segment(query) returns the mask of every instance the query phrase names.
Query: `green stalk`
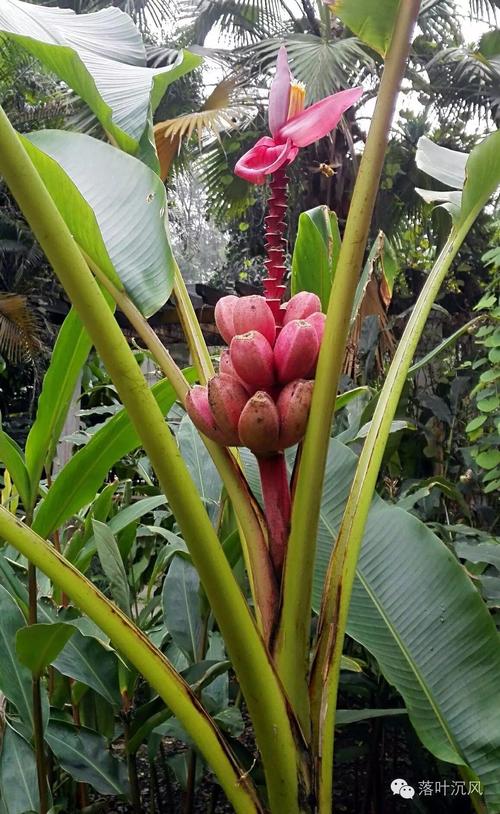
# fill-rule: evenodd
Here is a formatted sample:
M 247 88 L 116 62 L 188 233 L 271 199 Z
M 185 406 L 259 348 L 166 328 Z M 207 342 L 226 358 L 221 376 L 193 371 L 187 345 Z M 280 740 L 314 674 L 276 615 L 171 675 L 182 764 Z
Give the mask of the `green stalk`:
M 268 548 L 266 524 L 259 506 L 250 491 L 243 473 L 234 455 L 226 448 L 221 446 L 202 435 L 202 439 L 221 477 L 233 506 L 237 517 L 248 576 L 254 604 L 258 626 L 267 643 L 270 639 L 275 620 L 278 603 L 278 588 Z M 147 321 L 124 291 L 117 288 L 113 283 L 90 259 L 85 256 L 90 267 L 102 286 L 111 294 L 117 305 L 149 349 L 163 372 L 172 385 L 180 402 L 184 405 L 190 386 L 168 351 Z
M 190 734 L 214 770 L 236 811 L 242 814 L 256 814 L 262 810 L 251 784 L 236 761 L 209 715 L 200 705 L 191 689 L 173 668 L 165 657 L 138 628 L 83 575 L 49 544 L 4 508 L 0 506 L 0 535 L 31 561 L 57 585 L 69 595 L 78 607 L 108 635 L 118 650 L 126 656 L 157 692 Z
M 48 809 L 47 776 L 44 739 L 41 694 L 39 677 L 33 674 L 32 679 L 33 728 L 33 738 L 35 750 L 39 798 L 40 814 L 47 814 Z M 37 584 L 36 567 L 28 561 L 28 623 L 34 626 L 37 622 Z
M 454 258 L 471 225 L 472 220 L 468 219 L 458 232 L 454 229 L 437 260 L 416 303 L 399 344 L 384 383 L 358 464 L 327 573 L 318 630 L 318 643 L 311 676 L 311 697 L 315 752 L 318 757 L 319 796 L 319 814 L 330 814 L 332 802 L 332 774 L 337 693 L 343 644 L 354 578 L 365 525 L 391 427 L 416 348 L 433 303 Z
M 324 337 L 319 357 L 310 415 L 304 443 L 293 503 L 291 530 L 285 562 L 281 619 L 276 643 L 275 658 L 279 673 L 304 731 L 309 729 L 309 706 L 307 689 L 310 625 L 310 612 L 315 548 L 325 467 L 336 396 L 355 294 L 362 264 L 397 97 L 405 70 L 412 33 L 420 6 L 420 0 L 401 0 L 391 44 L 388 51 L 376 105 L 353 194 L 328 308 Z
M 53 268 L 75 307 L 110 375 L 146 451 L 181 530 L 226 644 L 246 700 L 265 768 L 270 804 L 272 811 L 294 814 L 299 811 L 298 760 L 293 719 L 280 683 L 249 608 L 238 585 L 174 439 L 125 339 L 80 251 L 4 112 L 0 107 L 0 171 L 22 210 Z
M 46 814 L 48 810 L 48 776 L 46 762 L 40 680 L 39 676 L 32 674 L 33 732 L 33 741 L 35 750 L 39 798 L 40 814 Z M 37 622 L 37 580 L 36 567 L 28 560 L 28 624 L 34 626 Z M 28 508 L 25 519 L 26 525 L 31 525 L 32 519 L 32 508 Z
M 118 307 L 154 356 L 163 373 L 172 385 L 179 400 L 184 404 L 185 398 L 190 386 L 180 369 L 169 352 L 146 319 L 128 296 L 125 290 L 119 289 L 99 267 L 85 252 L 81 250 L 86 262 L 100 283 L 110 294 Z
M 183 279 L 177 264 L 175 264 L 173 293 L 175 298 L 178 313 L 185 337 L 187 341 L 194 365 L 197 370 L 201 384 L 205 384 L 214 374 L 214 370 L 208 349 L 205 342 L 201 328 Z

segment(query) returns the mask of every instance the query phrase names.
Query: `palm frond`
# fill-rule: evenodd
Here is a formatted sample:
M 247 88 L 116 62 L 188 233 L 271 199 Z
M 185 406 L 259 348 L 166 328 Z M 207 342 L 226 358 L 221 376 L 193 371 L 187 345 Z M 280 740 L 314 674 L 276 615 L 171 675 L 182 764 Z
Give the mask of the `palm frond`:
M 280 38 L 270 38 L 252 47 L 254 59 L 261 71 L 271 70 L 274 66 L 279 48 L 285 42 L 292 72 L 295 78 L 306 85 L 308 105 L 359 80 L 364 69 L 374 70 L 374 62 L 359 40 L 354 36 L 329 40 L 310 34 L 290 34 Z
M 462 39 L 461 28 L 455 4 L 452 0 L 423 0 L 419 17 L 419 26 L 424 37 L 428 40 L 443 44 L 448 43 L 451 41 L 458 45 Z
M 196 131 L 200 144 L 204 133 L 208 132 L 216 136 L 223 130 L 230 130 L 237 126 L 245 119 L 245 108 L 241 106 L 231 105 L 231 95 L 237 85 L 234 79 L 226 79 L 219 83 L 208 98 L 200 111 L 185 114 L 156 124 L 154 131 L 166 139 L 172 139 L 177 137 L 181 140 L 190 138 Z
M 217 29 L 225 37 L 231 38 L 237 45 L 241 45 L 258 42 L 262 38 L 280 29 L 283 25 L 285 16 L 291 17 L 287 12 L 287 6 L 285 0 L 200 0 L 188 6 L 187 15 L 194 20 L 193 29 L 195 42 L 202 45 L 210 32 Z
M 494 22 L 497 18 L 497 13 L 500 8 L 500 4 L 499 0 L 470 0 L 470 11 L 471 17 L 477 17 L 481 16 L 490 22 Z
M 22 362 L 34 364 L 34 360 L 41 350 L 38 322 L 34 314 L 29 308 L 26 297 L 18 294 L 0 294 L 0 352 L 9 361 L 14 364 Z
M 154 129 L 155 142 L 160 162 L 160 173 L 163 180 L 167 177 L 171 164 L 183 141 L 190 139 L 192 135 L 196 133 L 200 147 L 204 136 L 219 138 L 221 133 L 240 128 L 248 121 L 251 115 L 250 108 L 242 103 L 238 103 L 235 93 L 237 89 L 237 81 L 233 78 L 227 78 L 218 84 L 202 106 L 201 110 L 181 115 L 155 124 Z
M 259 193 L 255 188 L 236 176 L 233 171 L 233 164 L 224 148 L 224 142 L 215 141 L 203 151 L 196 163 L 196 171 L 203 183 L 207 198 L 207 208 L 217 224 L 228 222 L 242 216 L 255 201 L 255 195 Z M 230 155 L 239 154 L 241 147 L 238 141 L 230 144 L 231 151 Z M 254 139 L 255 133 L 250 138 Z
M 68 111 L 68 102 L 67 97 L 54 77 L 43 69 L 38 61 L 16 43 L 8 40 L 0 35 L 0 101 L 16 129 L 23 132 L 44 127 L 55 127 L 60 126 Z
M 495 59 L 488 60 L 477 51 L 469 51 L 463 47 L 445 49 L 439 52 L 426 66 L 433 95 L 437 97 L 439 105 L 447 111 L 456 115 L 475 115 L 482 116 L 491 114 L 494 118 L 498 116 L 500 104 L 500 66 Z

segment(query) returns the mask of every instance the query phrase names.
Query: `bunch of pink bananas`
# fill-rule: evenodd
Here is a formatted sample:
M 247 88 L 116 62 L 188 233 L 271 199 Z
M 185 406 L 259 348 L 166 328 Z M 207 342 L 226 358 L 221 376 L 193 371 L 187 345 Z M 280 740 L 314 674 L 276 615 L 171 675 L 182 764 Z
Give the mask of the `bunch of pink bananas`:
M 282 327 L 278 328 L 272 311 L 264 296 L 253 295 L 239 298 L 232 295 L 224 297 L 216 304 L 215 319 L 219 332 L 229 347 L 221 356 L 219 373 L 210 380 L 207 387 L 197 386 L 192 388 L 187 397 L 187 410 L 196 427 L 207 437 L 225 446 L 246 446 L 259 457 L 271 455 L 299 442 L 305 433 L 311 400 L 316 363 L 324 329 L 325 316 L 321 311 L 321 302 L 316 294 L 301 291 L 282 306 Z

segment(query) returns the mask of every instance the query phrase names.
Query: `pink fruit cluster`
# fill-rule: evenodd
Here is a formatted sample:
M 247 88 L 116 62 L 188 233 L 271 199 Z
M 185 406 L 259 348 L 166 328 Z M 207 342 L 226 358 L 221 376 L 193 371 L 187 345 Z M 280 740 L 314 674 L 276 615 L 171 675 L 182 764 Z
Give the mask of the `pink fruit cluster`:
M 317 295 L 302 291 L 283 305 L 282 327 L 278 329 L 272 310 L 264 297 L 255 295 L 240 298 L 230 295 L 219 300 L 215 309 L 215 318 L 218 330 L 229 347 L 221 356 L 219 374 L 213 377 L 206 387 L 194 386 L 187 396 L 187 410 L 196 427 L 209 438 L 225 446 L 246 446 L 259 456 L 272 454 L 298 443 L 305 433 L 311 400 L 314 374 L 324 327 L 325 315 L 320 312 L 321 304 Z

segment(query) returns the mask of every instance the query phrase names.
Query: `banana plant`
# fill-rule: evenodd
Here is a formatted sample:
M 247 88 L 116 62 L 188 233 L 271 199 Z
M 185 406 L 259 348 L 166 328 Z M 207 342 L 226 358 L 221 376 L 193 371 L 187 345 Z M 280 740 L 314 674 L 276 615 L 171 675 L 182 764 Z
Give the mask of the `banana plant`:
M 255 184 L 270 183 L 264 296 L 226 297 L 216 306 L 217 329 L 227 345 L 217 374 L 171 251 L 166 220 L 166 196 L 152 137 L 152 113 L 169 82 L 199 63 L 187 52 L 166 70 L 146 68 L 143 45 L 130 20 L 116 8 L 87 15 L 10 0 L 1 0 L 0 30 L 43 62 L 87 102 L 107 133 L 108 143 L 75 133 L 44 130 L 20 137 L 0 111 L 0 170 L 73 305 L 60 333 L 24 452 L 2 433 L 0 455 L 19 495 L 23 514 L 0 507 L 0 533 L 10 549 L 28 558 L 29 592 L 1 562 L 3 646 L 12 670 L 0 669 L 0 687 L 13 711 L 4 740 L 0 779 L 10 777 L 12 761 L 36 754 L 28 793 L 9 810 L 48 812 L 51 800 L 46 761 L 47 745 L 76 782 L 127 793 L 127 782 L 98 737 L 78 717 L 79 685 L 122 713 L 128 755 L 134 755 L 140 742 L 173 716 L 209 766 L 238 814 L 330 814 L 338 685 L 346 631 L 372 653 L 385 677 L 399 690 L 414 728 L 429 751 L 481 783 L 488 812 L 500 812 L 500 708 L 497 689 L 500 653 L 496 628 L 477 590 L 446 547 L 420 520 L 374 496 L 383 454 L 423 327 L 443 280 L 472 224 L 500 183 L 499 133 L 482 140 L 467 159 L 462 193 L 447 243 L 429 274 L 389 368 L 358 457 L 331 433 L 336 397 L 389 132 L 420 6 L 419 0 L 388 0 L 375 11 L 369 0 L 342 0 L 334 9 L 346 25 L 384 58 L 384 70 L 341 244 L 327 212 L 321 272 L 294 261 L 293 297 L 285 302 L 286 169 L 302 147 L 328 134 L 362 94 L 358 88 L 334 94 L 304 109 L 304 88 L 291 78 L 285 49 L 281 50 L 269 101 L 269 131 L 236 165 L 237 174 Z M 52 481 L 51 467 L 71 393 L 92 344 L 102 360 L 123 405 Z M 162 614 L 178 652 L 163 652 L 157 630 L 148 631 L 130 596 L 137 579 L 126 570 L 136 520 L 165 503 L 175 526 L 153 525 L 165 545 L 156 562 L 148 592 L 163 575 Z M 232 665 L 253 727 L 265 785 L 264 790 L 226 732 L 207 685 Z M 110 512 L 117 484 L 100 489 L 108 471 L 122 456 L 141 445 L 159 484 L 145 506 Z M 173 294 L 198 379 L 179 369 L 147 321 Z M 157 363 L 165 379 L 150 389 L 113 313 L 120 308 Z M 49 711 L 56 677 L 71 677 L 72 722 Z M 151 686 L 151 704 L 134 722 L 130 701 L 139 674 Z M 96 551 L 107 583 L 104 594 L 84 574 Z M 188 413 L 174 435 L 164 418 L 176 399 Z M 177 580 L 196 601 L 187 608 L 188 625 L 174 600 Z M 50 604 L 38 602 L 36 568 L 54 585 Z M 310 229 L 304 228 L 296 251 L 314 261 Z M 97 755 L 103 759 L 78 770 L 70 754 Z M 90 679 L 91 667 L 100 661 L 103 672 Z M 193 669 L 213 656 L 218 666 Z M 236 565 L 243 561 L 249 591 Z M 223 484 L 220 505 L 212 491 Z M 84 616 L 69 611 L 69 599 Z M 74 534 L 65 524 L 78 519 Z

